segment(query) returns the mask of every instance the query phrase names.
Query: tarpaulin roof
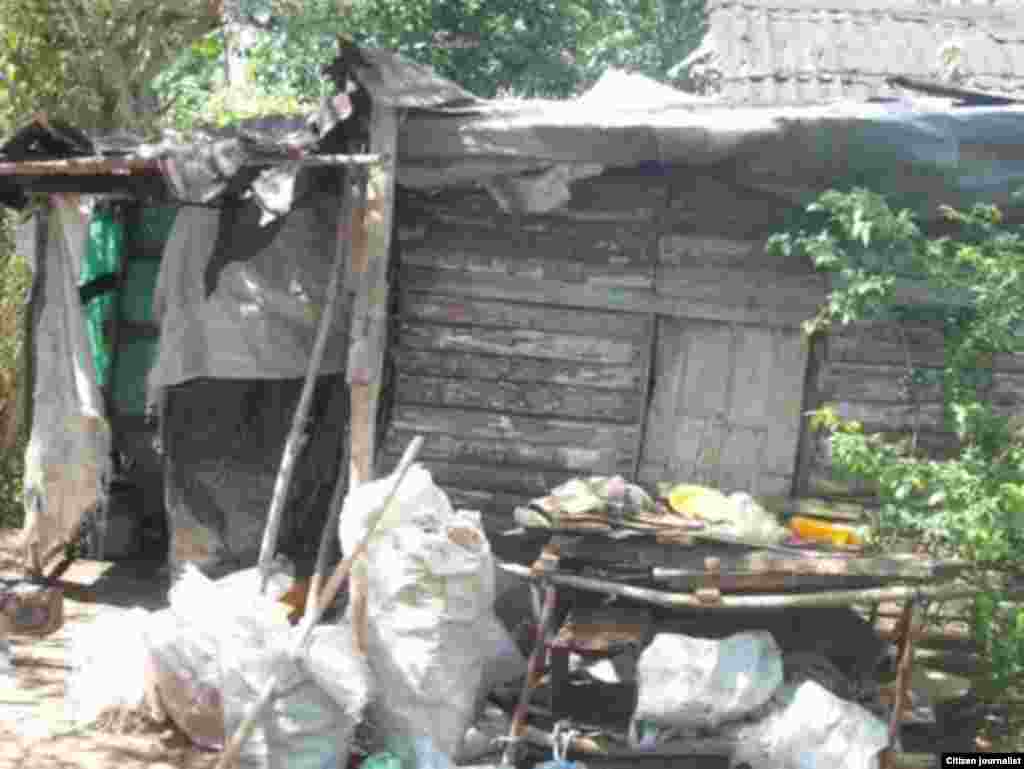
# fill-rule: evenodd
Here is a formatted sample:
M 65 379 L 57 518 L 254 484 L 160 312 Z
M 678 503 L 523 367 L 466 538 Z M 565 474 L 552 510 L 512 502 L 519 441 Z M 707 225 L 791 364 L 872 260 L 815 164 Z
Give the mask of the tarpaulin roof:
M 773 191 L 800 204 L 827 187 L 867 185 L 924 211 L 940 203 L 963 205 L 980 199 L 1009 206 L 1018 187 L 1024 185 L 1024 106 L 958 107 L 952 101 L 929 99 L 784 108 L 733 107 L 690 95 L 640 76 L 610 71 L 584 95 L 568 101 L 479 99 L 424 67 L 383 50 L 361 51 L 363 64 L 354 74 L 376 102 L 408 111 L 400 129 L 398 183 L 419 188 L 473 182 L 496 183 L 557 168 L 566 169 L 571 179 L 575 168 L 653 165 L 722 166 L 739 185 Z M 214 161 L 238 168 L 248 159 L 286 165 L 285 159 L 316 152 L 323 120 L 267 119 L 239 124 L 216 135 L 196 136 L 190 144 L 133 145 L 130 137 L 94 139 L 95 152 L 141 158 L 190 159 L 177 165 L 179 172 L 192 175 L 174 186 L 206 201 L 223 187 L 223 175 L 209 170 Z M 218 189 L 203 187 L 213 179 Z M 195 158 L 212 158 L 206 165 Z

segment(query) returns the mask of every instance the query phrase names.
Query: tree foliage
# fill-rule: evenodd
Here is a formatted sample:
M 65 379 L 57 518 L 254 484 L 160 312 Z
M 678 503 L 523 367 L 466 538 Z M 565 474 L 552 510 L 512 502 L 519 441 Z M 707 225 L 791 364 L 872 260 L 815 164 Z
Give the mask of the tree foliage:
M 173 3 L 156 0 L 0 0 L 3 28 L 0 61 L 7 89 L 9 108 L 19 121 L 41 109 L 84 128 L 101 129 L 148 127 L 160 112 L 151 87 L 155 76 L 194 41 L 221 24 L 220 5 L 216 0 L 177 0 Z
M 946 422 L 958 441 L 953 457 L 935 458 L 917 449 L 916 435 L 898 442 L 866 431 L 858 422 L 841 419 L 835 407 L 825 406 L 815 415 L 811 426 L 828 434 L 833 464 L 842 476 L 867 480 L 878 491 L 880 540 L 902 539 L 924 544 L 932 552 L 967 558 L 987 590 L 977 604 L 976 638 L 993 662 L 993 682 L 996 689 L 1024 683 L 1024 610 L 1002 600 L 1001 579 L 990 582 L 992 573 L 1020 577 L 1024 542 L 1024 421 L 1009 416 L 992 402 L 989 387 L 994 355 L 1024 352 L 1024 234 L 1019 227 L 1006 226 L 996 207 L 978 204 L 965 213 L 947 207 L 941 212 L 956 235 L 928 238 L 909 211 L 893 211 L 882 197 L 862 188 L 847 192 L 829 191 L 807 210 L 816 226 L 772 237 L 769 248 L 777 253 L 808 255 L 818 267 L 840 279 L 819 316 L 806 329 L 812 333 L 865 318 L 914 319 L 916 309 L 900 306 L 895 299 L 893 264 L 907 264 L 940 295 L 959 297 L 937 314 L 945 326 L 945 366 L 939 373 L 913 369 L 908 352 L 907 402 L 921 410 L 914 388 L 921 384 L 942 384 Z
M 392 49 L 414 61 L 426 64 L 480 96 L 570 97 L 594 82 L 607 67 L 618 67 L 662 79 L 698 44 L 703 33 L 703 0 L 351 0 L 345 4 L 332 0 L 237 0 L 236 16 L 247 29 L 247 44 L 243 46 L 248 82 L 243 84 L 249 105 L 270 101 L 273 108 L 308 106 L 322 95 L 321 67 L 333 58 L 338 36 L 345 36 L 362 45 Z M 160 91 L 177 99 L 173 122 L 184 126 L 198 115 L 209 120 L 212 109 L 205 95 L 240 85 L 223 81 L 224 61 L 229 52 L 224 29 L 197 42 L 160 77 Z

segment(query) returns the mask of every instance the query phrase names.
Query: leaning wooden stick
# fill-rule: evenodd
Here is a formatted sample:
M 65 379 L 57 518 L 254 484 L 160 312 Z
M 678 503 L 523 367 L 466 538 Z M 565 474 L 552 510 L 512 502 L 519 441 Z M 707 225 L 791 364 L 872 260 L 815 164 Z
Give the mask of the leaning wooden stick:
M 394 481 L 384 502 L 370 519 L 367 532 L 357 548 L 340 563 L 320 595 L 309 595 L 314 607 L 305 613 L 298 629 L 296 639 L 292 649 L 292 658 L 298 657 L 308 642 L 313 629 L 348 577 L 353 563 L 367 551 L 371 539 L 380 520 L 392 503 L 405 476 L 415 460 L 423 444 L 423 436 L 417 436 L 409 444 L 394 474 Z M 279 681 L 279 674 L 275 674 L 267 683 L 235 733 L 227 743 L 215 769 L 230 769 L 236 765 L 243 746 L 256 727 L 256 723 L 270 702 Z
M 562 573 L 544 574 L 543 579 L 554 584 L 592 592 L 597 592 L 675 609 L 738 610 L 848 606 L 852 604 L 916 599 L 941 600 L 974 597 L 978 589 L 955 583 L 906 586 L 902 585 L 874 588 L 834 590 L 811 593 L 722 595 L 715 604 L 704 603 L 694 594 L 658 590 Z M 498 567 L 509 573 L 531 580 L 537 579 L 528 568 L 512 563 L 500 563 Z
M 342 277 L 342 273 L 345 269 L 351 236 L 348 232 L 343 232 L 338 239 L 338 245 L 328 285 L 323 309 L 313 348 L 309 359 L 303 387 L 282 456 L 261 545 L 258 562 L 261 574 L 261 594 L 265 592 L 272 562 L 275 554 L 283 515 L 294 469 L 305 443 L 307 421 L 315 387 L 328 341 L 331 334 Z M 346 177 L 343 196 L 342 227 L 351 228 L 354 200 L 357 194 L 353 187 L 364 185 L 365 177 L 357 170 Z
M 347 443 L 344 443 L 337 479 L 330 502 L 328 519 L 323 530 L 319 546 L 317 559 L 311 579 L 303 619 L 310 615 L 316 609 L 322 589 L 324 578 L 328 568 L 332 544 L 338 536 L 338 525 L 346 491 L 349 486 L 348 477 L 349 453 Z M 325 612 L 328 606 L 323 606 Z

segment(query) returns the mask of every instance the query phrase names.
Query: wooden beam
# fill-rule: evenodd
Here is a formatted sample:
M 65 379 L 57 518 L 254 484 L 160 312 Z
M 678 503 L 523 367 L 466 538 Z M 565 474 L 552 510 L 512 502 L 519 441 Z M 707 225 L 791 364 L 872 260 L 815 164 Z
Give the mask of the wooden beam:
M 103 155 L 52 160 L 33 160 L 13 162 L 0 162 L 0 176 L 88 176 L 107 175 L 122 176 L 155 175 L 161 173 L 160 158 L 120 157 L 108 157 Z M 383 161 L 382 155 L 370 154 L 352 155 L 308 155 L 300 160 L 303 166 L 335 166 L 350 167 L 374 165 Z M 265 159 L 246 161 L 245 166 L 258 167 L 273 165 L 273 161 Z
M 357 290 L 353 306 L 347 378 L 351 395 L 351 447 L 350 488 L 372 479 L 377 442 L 376 427 L 387 337 L 389 288 L 388 284 L 394 203 L 395 169 L 399 115 L 394 108 L 378 105 L 374 107 L 371 125 L 371 148 L 381 161 L 370 170 L 365 209 L 360 223 L 353 232 L 352 278 Z

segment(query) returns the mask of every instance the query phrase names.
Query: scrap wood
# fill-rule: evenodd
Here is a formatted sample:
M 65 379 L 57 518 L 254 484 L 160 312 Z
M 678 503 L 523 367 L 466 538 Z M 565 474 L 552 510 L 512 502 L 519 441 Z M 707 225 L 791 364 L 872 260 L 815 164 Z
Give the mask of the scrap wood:
M 366 534 L 356 549 L 340 563 L 320 595 L 311 599 L 312 609 L 306 613 L 298 629 L 291 656 L 296 659 L 302 652 L 309 640 L 313 629 L 323 616 L 327 606 L 331 603 L 350 573 L 353 563 L 366 552 L 377 525 L 393 501 L 403 480 L 423 445 L 423 436 L 416 436 L 407 447 L 394 474 L 393 483 L 382 505 L 371 518 Z M 229 769 L 236 766 L 245 742 L 251 735 L 262 712 L 270 705 L 281 675 L 275 674 L 267 682 L 256 701 L 249 710 L 238 729 L 228 742 L 215 769 Z
M 292 424 L 284 448 L 262 539 L 258 562 L 261 573 L 260 594 L 265 593 L 277 547 L 280 529 L 295 467 L 308 438 L 308 417 L 325 350 L 331 333 L 338 300 L 340 284 L 350 244 L 351 237 L 341 237 L 337 247 L 316 337 L 309 359 L 300 398 L 293 415 Z M 343 199 L 342 222 L 350 222 L 356 196 L 366 183 L 362 175 L 352 174 L 358 178 L 346 177 Z
M 545 574 L 543 578 L 553 583 L 583 590 L 628 598 L 670 608 L 685 609 L 709 608 L 743 610 L 848 606 L 864 602 L 872 603 L 889 600 L 907 600 L 913 598 L 935 600 L 975 596 L 978 589 L 955 583 L 932 585 L 908 586 L 823 591 L 799 594 L 726 595 L 714 604 L 704 603 L 693 594 L 663 591 L 555 572 Z M 501 563 L 499 568 L 526 579 L 532 579 L 529 568 L 516 564 Z

